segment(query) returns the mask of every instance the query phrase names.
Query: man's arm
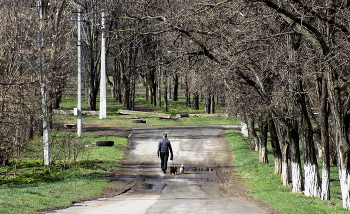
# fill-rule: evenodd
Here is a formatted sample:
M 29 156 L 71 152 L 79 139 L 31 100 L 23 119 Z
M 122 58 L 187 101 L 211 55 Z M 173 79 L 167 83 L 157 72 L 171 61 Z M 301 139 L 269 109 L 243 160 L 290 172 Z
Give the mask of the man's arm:
M 159 140 L 158 144 L 158 148 L 157 152 L 158 158 L 160 155 L 160 150 L 161 144 Z
M 173 156 L 172 146 L 171 145 L 170 140 L 169 143 L 169 149 L 172 156 Z

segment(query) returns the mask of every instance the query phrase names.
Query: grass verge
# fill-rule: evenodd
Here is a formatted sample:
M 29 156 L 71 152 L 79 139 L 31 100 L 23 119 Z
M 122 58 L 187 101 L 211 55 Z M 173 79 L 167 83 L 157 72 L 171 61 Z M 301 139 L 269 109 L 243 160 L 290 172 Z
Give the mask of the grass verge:
M 1 183 L 0 190 L 0 213 L 38 213 L 38 210 L 42 210 L 54 207 L 63 207 L 70 206 L 72 202 L 90 199 L 100 195 L 109 184 L 110 175 L 116 167 L 121 165 L 119 160 L 124 154 L 120 147 L 127 147 L 127 140 L 123 138 L 88 134 L 84 134 L 84 141 L 80 142 L 84 145 L 84 149 L 74 162 L 68 161 L 57 160 L 53 166 L 48 167 L 42 166 L 42 159 L 35 159 L 36 156 L 41 156 L 41 144 L 33 141 L 26 151 L 21 161 L 14 162 L 9 166 L 0 168 Z M 116 146 L 110 147 L 101 147 L 93 144 L 97 140 L 113 140 Z M 61 147 L 60 146 L 51 148 L 55 150 Z M 56 143 L 62 142 L 59 139 Z M 25 157 L 30 157 L 27 161 Z
M 264 164 L 259 163 L 259 158 L 258 153 L 250 149 L 250 146 L 244 141 L 240 132 L 238 131 L 229 131 L 225 133 L 226 140 L 227 138 L 230 143 L 231 149 L 235 157 L 234 168 L 240 175 L 244 184 L 248 185 L 250 194 L 272 206 L 279 210 L 281 212 L 287 214 L 336 214 L 349 213 L 349 211 L 342 208 L 342 203 L 339 197 L 339 182 L 337 178 L 337 168 L 332 166 L 331 175 L 331 194 L 333 197 L 328 201 L 324 201 L 318 198 L 312 197 L 307 197 L 302 194 L 291 193 L 291 190 L 287 187 L 282 185 L 280 178 L 280 175 L 275 175 L 274 172 L 273 155 L 269 154 L 270 163 Z

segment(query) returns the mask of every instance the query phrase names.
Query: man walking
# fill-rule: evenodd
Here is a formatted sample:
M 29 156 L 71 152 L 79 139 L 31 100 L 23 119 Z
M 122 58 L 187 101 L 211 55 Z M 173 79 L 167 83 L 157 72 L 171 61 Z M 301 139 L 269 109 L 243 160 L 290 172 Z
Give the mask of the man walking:
M 173 154 L 173 153 L 170 141 L 167 138 L 167 134 L 164 134 L 162 139 L 159 141 L 158 145 L 158 149 L 157 153 L 161 160 L 161 168 L 164 174 L 166 174 L 167 164 L 169 157 L 169 150 L 172 158 Z M 173 159 L 171 158 L 171 160 Z

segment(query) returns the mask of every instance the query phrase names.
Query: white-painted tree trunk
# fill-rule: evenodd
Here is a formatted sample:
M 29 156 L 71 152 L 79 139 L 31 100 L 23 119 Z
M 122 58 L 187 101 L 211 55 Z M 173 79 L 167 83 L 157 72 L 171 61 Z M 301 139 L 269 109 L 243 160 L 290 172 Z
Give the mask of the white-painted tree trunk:
M 287 161 L 282 161 L 282 171 L 281 176 L 282 184 L 286 186 L 290 185 L 289 184 L 290 178 L 289 174 L 289 170 Z
M 305 196 L 318 197 L 320 197 L 320 183 L 318 173 L 318 166 L 315 164 L 304 164 L 305 181 L 304 186 L 305 184 L 304 191 Z
M 282 158 L 280 157 L 276 157 L 275 155 L 274 162 L 274 174 L 280 174 L 282 171 L 282 167 L 281 169 L 282 165 Z
M 245 122 L 241 121 L 241 131 L 244 137 L 249 137 L 248 126 L 249 125 Z
M 318 157 L 321 158 L 322 158 L 322 147 L 320 146 L 319 145 L 317 151 L 318 149 Z
M 350 210 L 350 205 L 349 188 L 349 174 L 344 168 L 343 170 L 340 166 L 339 171 L 339 176 L 341 189 L 342 195 L 343 208 Z
M 260 142 L 258 138 L 259 137 L 253 136 L 255 145 L 255 151 L 259 151 L 259 143 L 260 145 L 259 141 Z
M 260 145 L 259 150 L 259 159 L 260 163 L 268 163 L 268 159 L 266 146 L 264 146 Z
M 282 166 L 281 172 L 282 170 L 281 176 L 282 184 L 286 186 L 288 186 L 290 181 L 290 168 L 289 168 L 287 155 L 288 147 L 287 145 L 283 145 L 282 148 Z
M 321 193 L 320 198 L 323 200 L 329 200 L 330 198 L 330 177 L 329 170 L 328 170 L 324 168 L 322 170 L 322 176 Z
M 301 193 L 302 191 L 302 183 L 301 168 L 300 164 L 293 162 L 291 163 L 292 175 L 292 192 L 295 193 Z

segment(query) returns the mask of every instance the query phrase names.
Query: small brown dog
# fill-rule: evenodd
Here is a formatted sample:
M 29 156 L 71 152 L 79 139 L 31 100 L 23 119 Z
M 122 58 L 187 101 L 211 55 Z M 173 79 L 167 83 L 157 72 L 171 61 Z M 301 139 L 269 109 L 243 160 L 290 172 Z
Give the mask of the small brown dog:
M 182 174 L 184 173 L 184 164 L 182 164 L 179 171 L 181 175 Z
M 177 167 L 175 165 L 172 167 L 170 167 L 170 175 L 174 175 L 174 177 L 177 173 Z

